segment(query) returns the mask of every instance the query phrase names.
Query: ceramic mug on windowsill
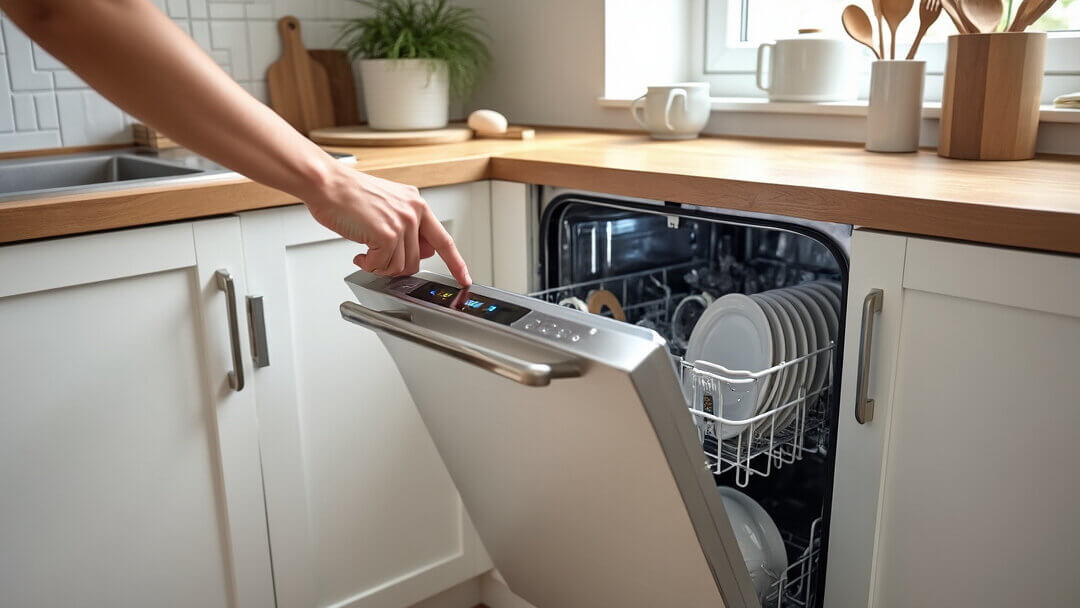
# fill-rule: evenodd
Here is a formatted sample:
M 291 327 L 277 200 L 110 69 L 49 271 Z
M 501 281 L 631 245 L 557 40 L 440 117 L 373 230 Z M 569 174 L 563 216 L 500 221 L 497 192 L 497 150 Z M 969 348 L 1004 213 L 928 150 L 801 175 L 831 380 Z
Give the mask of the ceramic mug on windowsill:
M 668 85 L 649 86 L 646 94 L 634 100 L 630 109 L 634 120 L 642 127 L 647 130 L 653 139 L 668 140 L 694 139 L 698 135 L 708 121 L 710 110 L 709 87 L 707 83 L 688 82 Z

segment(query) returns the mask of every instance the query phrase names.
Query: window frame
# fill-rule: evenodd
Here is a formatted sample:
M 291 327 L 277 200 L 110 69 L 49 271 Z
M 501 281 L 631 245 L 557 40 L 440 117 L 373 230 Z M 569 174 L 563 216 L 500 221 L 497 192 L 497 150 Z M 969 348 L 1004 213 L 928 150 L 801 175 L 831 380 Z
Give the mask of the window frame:
M 712 95 L 716 97 L 765 97 L 765 92 L 756 88 L 755 79 L 758 44 L 742 41 L 740 35 L 742 6 L 754 0 L 696 0 L 693 15 L 700 15 L 702 25 L 697 34 L 690 38 L 696 48 L 691 48 L 691 76 L 710 83 Z M 1055 96 L 1080 89 L 1080 29 L 1048 33 L 1048 45 L 1044 74 L 1043 103 L 1050 103 Z M 920 46 L 920 58 L 927 60 L 927 84 L 924 101 L 940 101 L 946 54 L 946 43 L 927 41 Z M 869 50 L 863 49 L 866 60 L 859 100 L 867 99 L 869 65 L 873 57 Z

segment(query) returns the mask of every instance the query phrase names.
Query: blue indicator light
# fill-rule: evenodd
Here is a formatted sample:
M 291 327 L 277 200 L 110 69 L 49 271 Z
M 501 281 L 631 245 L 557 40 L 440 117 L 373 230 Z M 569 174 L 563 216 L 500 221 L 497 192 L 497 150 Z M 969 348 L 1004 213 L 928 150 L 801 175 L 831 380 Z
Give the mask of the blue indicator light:
M 433 288 L 430 292 L 431 295 L 435 296 L 437 293 L 438 292 L 434 289 Z
M 488 312 L 492 312 L 496 310 L 498 306 L 494 305 L 490 305 L 487 310 Z
M 465 302 L 466 306 L 473 308 L 480 308 L 483 304 L 482 302 L 472 299 L 470 299 Z

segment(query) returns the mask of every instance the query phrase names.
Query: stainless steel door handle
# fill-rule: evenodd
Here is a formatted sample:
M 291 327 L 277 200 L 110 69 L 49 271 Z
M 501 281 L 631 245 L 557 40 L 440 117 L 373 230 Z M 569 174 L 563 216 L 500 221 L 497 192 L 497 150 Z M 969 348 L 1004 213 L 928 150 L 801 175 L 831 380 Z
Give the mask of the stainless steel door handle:
M 437 332 L 412 322 L 407 313 L 395 311 L 377 311 L 347 300 L 341 304 L 340 309 L 343 318 L 351 322 L 378 331 L 382 331 L 422 346 L 434 349 L 481 368 L 527 386 L 547 386 L 552 379 L 582 376 L 585 363 L 577 358 L 555 363 L 539 363 L 526 360 L 482 346 L 467 342 L 457 337 Z
M 875 315 L 881 312 L 883 304 L 883 290 L 874 288 L 870 290 L 864 300 L 862 314 L 859 355 L 859 362 L 856 385 L 855 419 L 860 424 L 864 424 L 873 420 L 875 401 L 868 397 L 868 387 L 869 373 Z
M 241 349 L 236 297 L 234 282 L 232 277 L 227 269 L 220 269 L 215 272 L 218 289 L 225 292 L 227 308 L 233 370 L 228 372 L 229 386 L 238 392 L 244 389 L 245 382 Z

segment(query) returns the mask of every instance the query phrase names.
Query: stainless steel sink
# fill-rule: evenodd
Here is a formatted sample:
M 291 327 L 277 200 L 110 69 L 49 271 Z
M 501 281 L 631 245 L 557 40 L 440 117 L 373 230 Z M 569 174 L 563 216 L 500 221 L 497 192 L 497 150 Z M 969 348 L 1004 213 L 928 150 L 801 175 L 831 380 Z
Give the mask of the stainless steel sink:
M 0 203 L 55 195 L 122 189 L 165 184 L 197 182 L 238 177 L 236 173 L 188 150 L 181 148 L 158 150 L 143 148 L 125 148 L 116 150 L 57 156 L 5 160 L 0 162 Z M 331 154 L 342 161 L 356 160 L 351 155 Z
M 0 195 L 48 189 L 51 190 L 96 184 L 168 177 L 201 173 L 200 169 L 184 167 L 130 155 L 113 154 L 107 155 L 64 157 L 28 160 L 0 164 Z

